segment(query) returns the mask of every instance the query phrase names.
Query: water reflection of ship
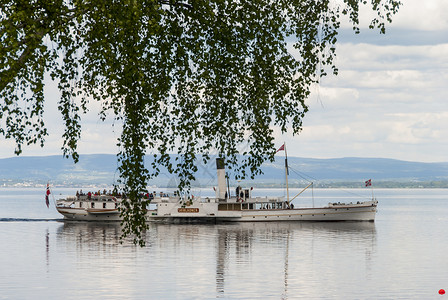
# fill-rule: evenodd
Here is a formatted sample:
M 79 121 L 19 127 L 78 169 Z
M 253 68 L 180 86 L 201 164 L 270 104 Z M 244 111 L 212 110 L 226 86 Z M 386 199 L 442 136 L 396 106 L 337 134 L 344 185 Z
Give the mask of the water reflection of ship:
M 252 251 L 254 247 L 254 239 L 256 239 L 256 243 L 265 243 L 268 247 L 273 241 L 284 245 L 284 268 L 283 273 L 284 289 L 281 299 L 288 299 L 288 282 L 290 274 L 289 265 L 290 255 L 294 255 L 294 251 L 290 252 L 290 243 L 298 236 L 307 236 L 314 240 L 314 237 L 327 235 L 337 237 L 341 237 L 346 240 L 357 240 L 365 245 L 366 257 L 366 263 L 370 262 L 370 257 L 376 246 L 376 231 L 374 223 L 358 222 L 344 222 L 324 223 L 320 222 L 286 223 L 275 223 L 267 222 L 265 223 L 256 223 L 238 224 L 238 226 L 226 226 L 218 227 L 217 232 L 218 236 L 217 247 L 216 282 L 216 286 L 217 298 L 225 297 L 226 290 L 225 286 L 226 272 L 229 268 L 230 256 L 231 251 L 234 249 L 237 261 L 251 261 Z
M 356 253 L 365 253 L 366 270 L 370 269 L 371 257 L 376 248 L 376 231 L 374 223 L 366 222 L 334 222 L 330 223 L 314 222 L 262 222 L 258 223 L 243 223 L 208 225 L 203 224 L 195 225 L 152 224 L 147 233 L 147 247 L 155 246 L 162 251 L 180 251 L 175 249 L 188 249 L 197 255 L 212 255 L 211 259 L 216 261 L 215 270 L 215 280 L 216 298 L 227 298 L 234 288 L 237 280 L 244 280 L 247 273 L 239 274 L 250 269 L 256 270 L 264 264 L 268 269 L 273 262 L 273 270 L 283 273 L 283 277 L 275 287 L 284 289 L 278 291 L 278 296 L 284 299 L 292 298 L 288 290 L 296 284 L 299 275 L 297 268 L 297 257 L 307 254 L 305 259 L 318 262 L 322 260 L 322 241 L 330 246 L 336 245 L 339 250 L 350 247 L 356 247 Z M 84 250 L 93 249 L 99 254 L 107 254 L 115 251 L 120 244 L 121 228 L 118 223 L 110 222 L 103 223 L 93 222 L 65 222 L 57 229 L 57 238 L 60 244 L 64 244 L 71 249 L 75 248 Z M 214 259 L 213 254 L 209 251 L 215 251 Z M 209 254 L 202 252 L 206 250 Z
M 117 246 L 120 242 L 120 237 L 122 233 L 120 223 L 116 222 L 96 222 L 64 221 L 62 226 L 58 227 L 57 234 L 58 241 L 67 242 L 71 248 L 73 243 L 74 242 L 77 247 L 90 247 L 94 246 L 98 249 L 105 249 L 109 247 Z

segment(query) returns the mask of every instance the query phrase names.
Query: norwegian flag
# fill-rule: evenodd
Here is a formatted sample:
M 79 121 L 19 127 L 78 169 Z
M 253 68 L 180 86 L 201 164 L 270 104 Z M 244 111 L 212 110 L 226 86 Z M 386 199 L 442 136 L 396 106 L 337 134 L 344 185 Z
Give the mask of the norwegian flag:
M 365 186 L 367 187 L 373 185 L 371 183 L 371 179 L 370 179 L 366 181 L 365 182 Z
M 45 197 L 47 208 L 49 208 L 49 196 L 51 192 L 50 193 L 49 183 L 47 183 L 46 193 Z
M 283 144 L 277 151 L 276 153 L 280 151 L 284 151 L 285 149 L 285 144 Z

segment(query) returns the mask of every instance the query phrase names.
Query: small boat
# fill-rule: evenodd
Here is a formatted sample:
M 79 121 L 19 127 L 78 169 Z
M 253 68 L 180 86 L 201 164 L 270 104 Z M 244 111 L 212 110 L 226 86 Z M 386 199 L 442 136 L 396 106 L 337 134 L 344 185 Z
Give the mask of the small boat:
M 372 200 L 354 203 L 330 203 L 324 207 L 294 208 L 292 201 L 304 191 L 309 185 L 297 195 L 290 199 L 288 185 L 287 186 L 287 197 L 252 197 L 252 188 L 243 188 L 238 186 L 235 191 L 235 195 L 231 195 L 230 190 L 226 183 L 224 163 L 222 158 L 216 158 L 218 184 L 214 197 L 196 197 L 184 198 L 177 195 L 159 194 L 147 194 L 155 209 L 147 209 L 147 221 L 170 222 L 245 222 L 288 221 L 367 221 L 374 222 L 378 203 L 372 193 Z M 81 195 L 80 196 L 57 200 L 57 209 L 66 219 L 94 221 L 120 221 L 119 207 L 122 199 L 111 195 L 95 195 L 91 196 Z M 286 159 L 286 183 L 288 175 L 287 158 Z

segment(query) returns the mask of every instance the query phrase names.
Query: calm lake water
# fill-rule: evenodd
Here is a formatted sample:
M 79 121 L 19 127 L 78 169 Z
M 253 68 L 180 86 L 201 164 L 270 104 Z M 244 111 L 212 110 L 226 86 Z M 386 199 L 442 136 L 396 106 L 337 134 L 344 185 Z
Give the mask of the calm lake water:
M 267 223 L 216 225 L 173 225 L 151 224 L 146 236 L 147 246 L 140 248 L 127 241 L 120 245 L 120 225 L 115 223 L 63 222 L 54 207 L 46 208 L 43 189 L 11 189 L 1 188 L 0 196 L 0 299 L 275 299 L 448 299 L 448 295 L 438 295 L 439 289 L 448 289 L 448 189 L 392 189 L 374 190 L 379 202 L 379 209 L 375 223 Z M 349 190 L 347 194 L 338 190 L 319 189 L 313 191 L 314 199 L 308 194 L 301 201 L 293 200 L 297 206 L 321 205 L 330 201 L 358 201 L 357 195 L 369 196 L 370 190 Z M 75 190 L 66 189 L 52 193 L 74 194 Z M 280 190 L 261 190 L 259 194 L 274 194 Z

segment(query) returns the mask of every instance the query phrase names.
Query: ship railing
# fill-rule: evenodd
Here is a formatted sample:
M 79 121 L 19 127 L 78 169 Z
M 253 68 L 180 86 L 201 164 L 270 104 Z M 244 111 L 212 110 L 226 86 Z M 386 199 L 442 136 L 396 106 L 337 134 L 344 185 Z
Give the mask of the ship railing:
M 283 202 L 285 201 L 285 197 L 271 197 L 265 196 L 267 197 L 256 197 L 247 199 L 247 201 L 245 202 L 252 203 L 268 203 L 279 202 Z
M 101 202 L 115 202 L 119 200 L 117 197 L 109 195 L 91 195 L 90 198 L 86 195 L 81 195 L 77 197 L 71 197 L 78 201 L 89 202 L 96 202 L 94 201 Z M 68 196 L 67 199 L 69 198 Z

